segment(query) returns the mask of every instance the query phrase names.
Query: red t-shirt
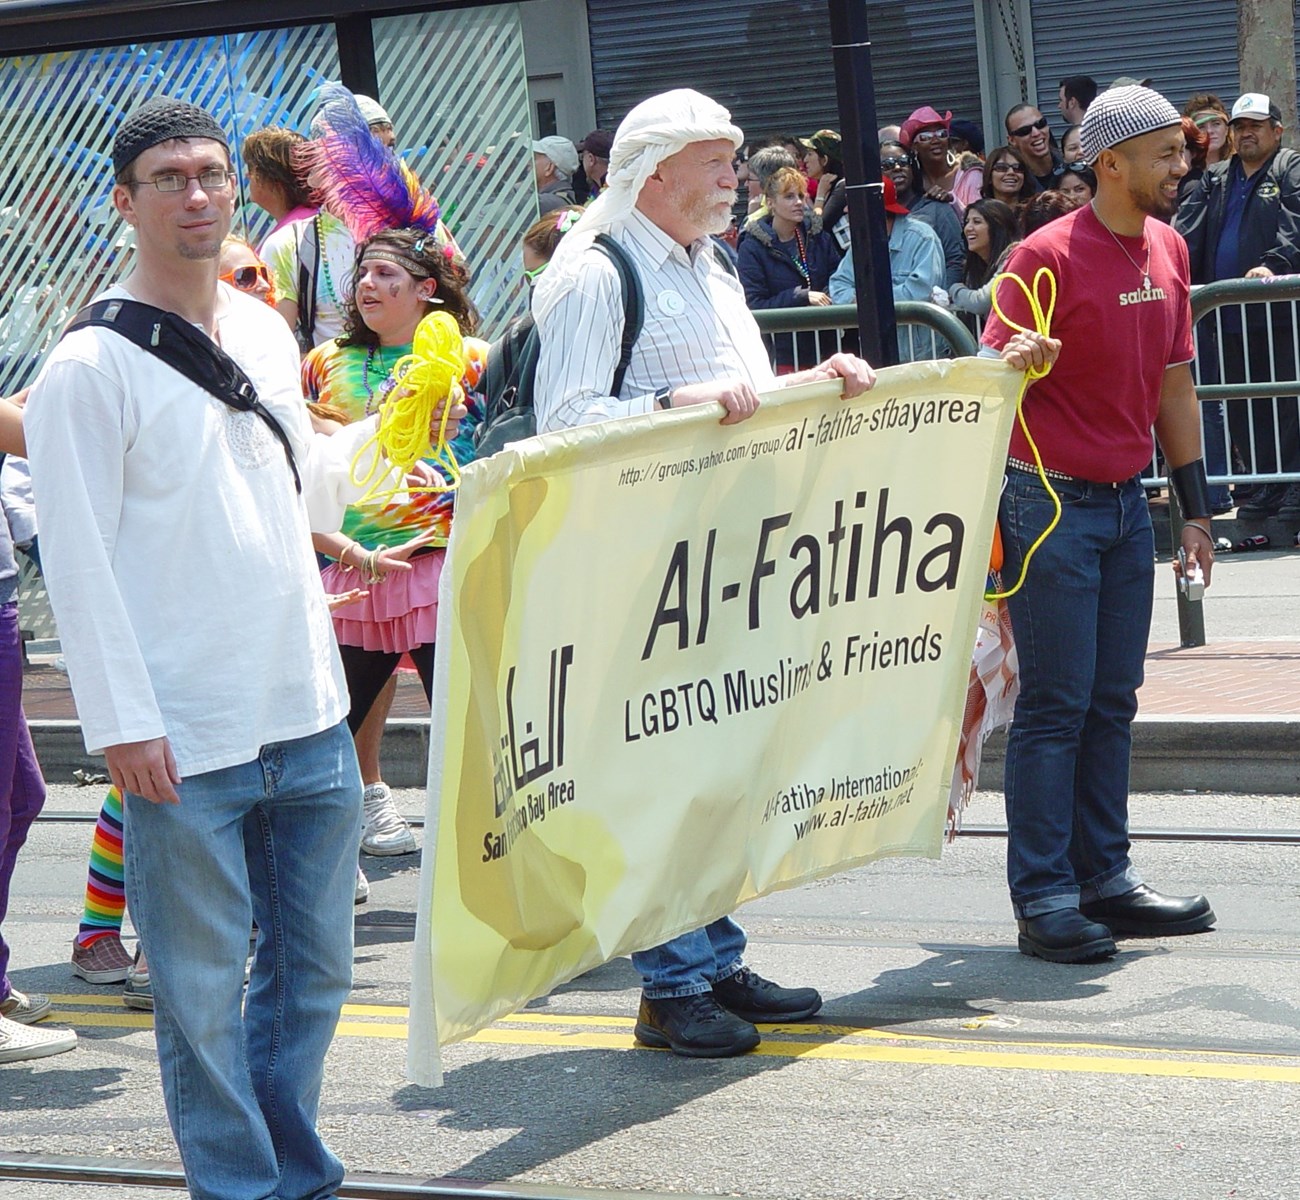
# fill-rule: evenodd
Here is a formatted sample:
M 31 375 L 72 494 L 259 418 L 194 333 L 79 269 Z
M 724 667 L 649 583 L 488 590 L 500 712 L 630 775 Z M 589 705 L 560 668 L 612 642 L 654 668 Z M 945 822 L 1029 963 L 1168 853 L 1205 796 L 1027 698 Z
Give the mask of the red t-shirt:
M 1005 268 L 1031 285 L 1037 269 L 1046 265 L 1057 278 L 1057 299 L 1050 334 L 1062 341 L 1060 356 L 1048 375 L 1031 386 L 1025 397 L 1024 416 L 1046 467 L 1097 482 L 1117 482 L 1137 474 L 1151 459 L 1151 430 L 1157 416 L 1165 368 L 1194 359 L 1187 246 L 1182 236 L 1163 223 L 1148 217 L 1143 238 L 1120 237 L 1124 251 L 1088 205 L 1033 232 L 1012 254 Z M 1011 321 L 1033 328 L 1025 298 L 1016 285 L 1005 282 L 998 287 L 998 302 Z M 985 325 L 982 343 L 999 351 L 1013 332 L 993 313 Z M 1009 449 L 1012 457 L 1032 462 L 1032 453 L 1017 422 Z M 1142 269 L 1150 244 L 1150 291 L 1144 289 Z M 1039 291 L 1046 306 L 1046 287 Z

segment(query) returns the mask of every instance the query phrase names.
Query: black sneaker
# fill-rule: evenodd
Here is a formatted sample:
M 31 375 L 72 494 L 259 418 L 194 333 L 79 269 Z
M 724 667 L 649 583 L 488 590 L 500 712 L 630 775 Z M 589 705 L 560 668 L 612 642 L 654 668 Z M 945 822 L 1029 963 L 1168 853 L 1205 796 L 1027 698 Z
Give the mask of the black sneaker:
M 1277 514 L 1287 493 L 1288 485 L 1279 483 L 1261 486 L 1252 493 L 1249 499 L 1238 507 L 1237 514 L 1239 518 L 1250 520 L 1262 520 Z
M 695 995 L 652 1000 L 643 995 L 634 1032 L 636 1040 L 647 1046 L 670 1049 L 675 1054 L 690 1057 L 714 1058 L 729 1057 L 746 1053 L 760 1045 L 760 1036 L 752 1024 L 733 1015 L 720 1006 L 710 992 Z
M 746 1021 L 771 1023 L 805 1019 L 815 1014 L 822 1007 L 822 998 L 814 988 L 783 988 L 759 976 L 744 966 L 738 972 L 713 985 L 713 995 L 724 1008 Z
M 1300 517 L 1300 484 L 1290 484 L 1286 488 L 1278 506 L 1277 515 L 1285 520 L 1294 520 Z

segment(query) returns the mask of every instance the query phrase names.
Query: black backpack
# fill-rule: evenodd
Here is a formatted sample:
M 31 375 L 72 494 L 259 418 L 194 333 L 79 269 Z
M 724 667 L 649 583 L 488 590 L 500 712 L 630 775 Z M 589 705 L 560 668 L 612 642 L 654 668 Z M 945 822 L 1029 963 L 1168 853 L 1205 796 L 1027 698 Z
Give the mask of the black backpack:
M 489 348 L 479 390 L 484 397 L 485 416 L 475 438 L 475 458 L 487 458 L 511 443 L 537 434 L 534 400 L 535 375 L 540 351 L 540 339 L 530 314 L 516 319 Z M 624 248 L 606 233 L 597 234 L 592 244 L 610 259 L 619 276 L 624 319 L 620 356 L 607 394 L 618 396 L 644 323 L 644 298 L 637 269 Z M 720 264 L 734 277 L 737 271 L 725 251 L 715 243 L 713 249 Z

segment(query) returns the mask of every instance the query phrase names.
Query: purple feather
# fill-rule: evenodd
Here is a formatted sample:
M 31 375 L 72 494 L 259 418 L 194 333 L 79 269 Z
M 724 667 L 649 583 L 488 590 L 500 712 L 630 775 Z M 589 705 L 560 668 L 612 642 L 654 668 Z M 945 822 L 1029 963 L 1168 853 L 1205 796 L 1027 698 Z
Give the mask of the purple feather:
M 298 156 L 312 186 L 318 190 L 327 209 L 344 221 L 357 243 L 383 229 L 418 228 L 433 234 L 437 229 L 440 211 L 435 199 L 425 191 L 399 158 L 372 133 L 351 92 L 341 85 L 330 83 L 321 88 L 322 103 L 312 126 L 322 134 L 300 148 Z

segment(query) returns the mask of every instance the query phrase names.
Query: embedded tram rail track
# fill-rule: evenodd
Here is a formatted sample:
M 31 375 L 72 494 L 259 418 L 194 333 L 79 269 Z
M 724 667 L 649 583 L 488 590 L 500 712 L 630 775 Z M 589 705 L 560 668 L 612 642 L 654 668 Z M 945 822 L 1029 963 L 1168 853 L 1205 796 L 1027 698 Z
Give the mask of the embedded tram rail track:
M 467 1179 L 436 1179 L 394 1175 L 351 1175 L 343 1183 L 336 1193 L 340 1200 L 409 1200 L 415 1198 L 494 1200 L 627 1200 L 704 1200 L 687 1194 L 567 1187 L 551 1184 L 543 1185 L 485 1182 Z M 34 1184 L 184 1190 L 186 1183 L 179 1164 L 159 1164 L 142 1160 L 10 1154 L 0 1158 L 0 1182 L 25 1182 Z
M 1132 841 L 1207 843 L 1234 845 L 1300 845 L 1300 829 L 1245 829 L 1178 827 L 1158 827 L 1131 830 L 1129 835 Z M 95 824 L 98 815 L 82 812 L 54 810 L 41 812 L 36 821 L 51 824 Z M 999 825 L 965 825 L 957 832 L 957 838 L 1006 838 L 1007 827 Z M 425 825 L 424 817 L 407 815 L 406 820 L 411 827 L 423 829 Z

